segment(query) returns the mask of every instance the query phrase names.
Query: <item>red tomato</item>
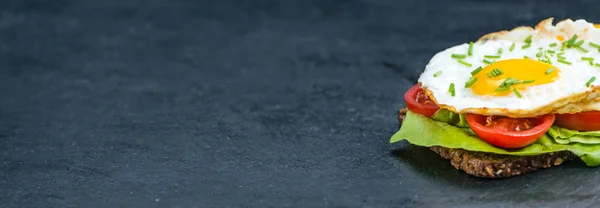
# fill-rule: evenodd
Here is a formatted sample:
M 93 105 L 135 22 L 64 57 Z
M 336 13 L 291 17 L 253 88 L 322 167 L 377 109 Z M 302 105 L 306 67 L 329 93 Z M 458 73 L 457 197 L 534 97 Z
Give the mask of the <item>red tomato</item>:
M 406 103 L 407 108 L 411 111 L 422 115 L 427 117 L 431 117 L 439 108 L 427 95 L 420 87 L 417 83 L 404 94 L 404 98 Z
M 573 130 L 587 131 L 591 131 L 600 130 L 600 111 L 587 111 L 589 112 L 584 112 L 572 114 L 556 114 L 556 125 L 565 128 Z
M 554 122 L 555 118 L 555 114 L 548 114 L 540 117 L 532 118 L 513 118 L 497 116 L 493 117 L 475 114 L 466 114 L 466 119 L 474 133 L 481 139 L 494 146 L 504 148 L 519 148 L 527 146 L 538 140 L 541 136 L 547 132 Z

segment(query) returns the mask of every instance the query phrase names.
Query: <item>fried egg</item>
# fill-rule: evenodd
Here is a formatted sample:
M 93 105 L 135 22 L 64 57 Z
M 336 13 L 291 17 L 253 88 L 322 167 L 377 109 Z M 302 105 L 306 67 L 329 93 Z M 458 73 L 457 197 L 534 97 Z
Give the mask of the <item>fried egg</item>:
M 569 20 L 562 21 L 553 26 L 551 18 L 541 22 L 535 28 L 519 27 L 511 31 L 503 31 L 486 35 L 475 43 L 466 43 L 449 48 L 434 55 L 419 78 L 419 83 L 436 104 L 458 113 L 473 113 L 485 115 L 503 115 L 513 117 L 532 117 L 554 112 L 573 113 L 588 109 L 600 108 L 598 101 L 600 97 L 600 27 L 582 20 L 573 21 Z

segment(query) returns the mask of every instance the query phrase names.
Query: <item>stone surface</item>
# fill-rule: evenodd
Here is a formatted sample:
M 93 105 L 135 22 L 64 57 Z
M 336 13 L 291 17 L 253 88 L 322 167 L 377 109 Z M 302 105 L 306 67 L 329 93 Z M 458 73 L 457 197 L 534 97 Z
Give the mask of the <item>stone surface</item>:
M 577 162 L 505 180 L 485 180 L 467 176 L 429 150 L 404 144 L 388 144 L 388 139 L 397 129 L 396 110 L 404 106 L 402 94 L 413 84 L 431 56 L 448 47 L 475 39 L 486 33 L 535 23 L 550 16 L 600 22 L 597 1 L 463 1 L 329 0 L 281 1 L 103 0 L 0 0 L 0 207 L 7 207 L 142 207 L 147 206 L 170 207 L 305 207 L 490 206 L 590 206 L 598 200 L 600 174 L 598 168 L 588 168 Z

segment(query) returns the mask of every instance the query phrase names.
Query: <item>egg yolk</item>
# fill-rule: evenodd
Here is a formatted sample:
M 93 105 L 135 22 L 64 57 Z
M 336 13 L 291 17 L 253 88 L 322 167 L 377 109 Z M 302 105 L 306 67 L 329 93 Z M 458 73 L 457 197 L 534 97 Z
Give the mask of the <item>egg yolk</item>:
M 475 94 L 481 95 L 504 96 L 513 93 L 513 87 L 520 91 L 524 91 L 527 87 L 545 84 L 553 82 L 559 77 L 560 70 L 556 67 L 547 63 L 530 59 L 508 59 L 495 62 L 487 66 L 482 70 L 473 76 L 478 80 L 470 87 Z M 506 88 L 506 84 L 503 86 L 507 79 L 515 81 Z
M 596 28 L 600 28 L 600 24 L 594 24 L 595 29 Z

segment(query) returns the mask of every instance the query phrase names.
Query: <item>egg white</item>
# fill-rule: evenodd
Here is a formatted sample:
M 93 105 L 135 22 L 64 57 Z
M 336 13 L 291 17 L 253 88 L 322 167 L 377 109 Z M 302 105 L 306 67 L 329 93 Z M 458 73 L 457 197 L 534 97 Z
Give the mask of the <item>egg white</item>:
M 513 93 L 506 96 L 476 95 L 470 88 L 465 88 L 464 85 L 471 76 L 470 72 L 479 66 L 484 67 L 488 65 L 483 63 L 484 55 L 497 55 L 499 47 L 503 49 L 501 59 L 486 59 L 490 60 L 521 59 L 525 56 L 535 59 L 540 47 L 544 50 L 549 49 L 559 51 L 561 43 L 556 38 L 539 35 L 534 36 L 529 48 L 523 49 L 524 41 L 500 40 L 494 40 L 474 44 L 473 55 L 462 60 L 472 64 L 471 68 L 458 63 L 457 58 L 452 58 L 451 54 L 466 54 L 470 44 L 464 44 L 452 47 L 440 52 L 433 57 L 418 80 L 422 87 L 428 91 L 438 105 L 448 107 L 452 110 L 459 112 L 465 111 L 484 114 L 502 114 L 502 112 L 518 112 L 525 115 L 533 115 L 538 111 L 556 103 L 552 108 L 557 108 L 568 103 L 575 103 L 593 99 L 597 95 L 589 93 L 595 89 L 584 85 L 591 77 L 596 76 L 598 80 L 591 84 L 594 86 L 600 83 L 600 67 L 591 66 L 589 62 L 581 59 L 582 56 L 595 58 L 595 63 L 600 63 L 600 51 L 591 47 L 587 47 L 587 43 L 591 40 L 596 43 L 600 43 L 600 32 L 595 28 L 590 28 L 588 23 L 588 30 L 596 29 L 595 33 L 586 33 L 586 44 L 584 48 L 588 49 L 589 53 L 584 53 L 574 48 L 568 48 L 564 50 L 564 56 L 571 65 L 557 62 L 555 56 L 551 59 L 553 65 L 560 69 L 559 76 L 554 82 L 542 85 L 530 86 L 525 90 L 521 91 L 521 99 Z M 455 94 L 453 97 L 449 91 L 449 87 L 452 82 L 455 86 Z M 583 97 L 573 98 L 572 94 L 589 94 Z M 514 42 L 514 50 L 509 52 L 509 49 Z M 558 47 L 549 47 L 553 43 L 557 43 Z M 440 75 L 435 78 L 434 74 L 441 71 Z M 490 111 L 490 109 L 502 109 L 497 111 Z M 600 105 L 590 105 L 599 107 Z

